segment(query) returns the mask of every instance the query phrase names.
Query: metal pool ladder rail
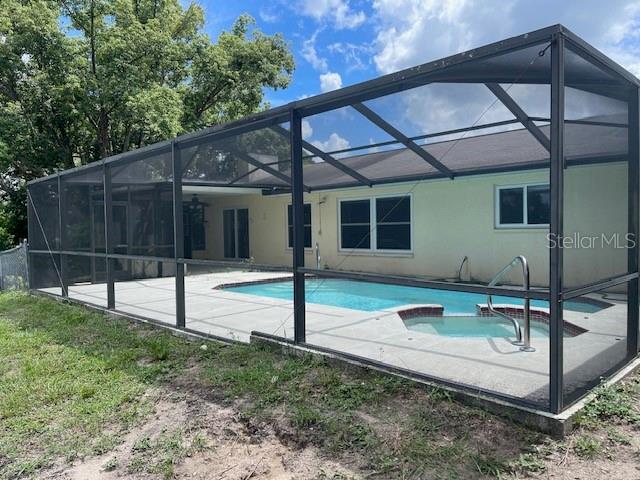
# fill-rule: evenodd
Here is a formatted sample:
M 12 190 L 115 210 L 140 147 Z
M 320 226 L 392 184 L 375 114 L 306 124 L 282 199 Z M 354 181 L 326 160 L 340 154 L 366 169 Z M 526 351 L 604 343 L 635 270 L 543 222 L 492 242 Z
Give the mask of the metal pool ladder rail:
M 524 298 L 524 328 L 522 328 L 518 320 L 507 314 L 499 311 L 494 308 L 491 293 L 487 297 L 487 306 L 489 311 L 493 314 L 509 320 L 513 324 L 516 335 L 516 341 L 512 344 L 520 346 L 520 350 L 527 352 L 532 352 L 536 349 L 530 346 L 530 299 L 527 297 Z M 530 278 L 528 262 L 524 256 L 521 255 L 516 257 L 499 272 L 494 277 L 491 281 L 488 286 L 493 287 L 499 282 L 501 278 L 515 266 L 520 263 L 522 267 L 523 281 L 523 288 L 528 294 L 530 287 Z
M 316 269 L 320 270 L 321 266 L 321 259 L 319 243 L 317 241 L 315 244 L 316 268 Z

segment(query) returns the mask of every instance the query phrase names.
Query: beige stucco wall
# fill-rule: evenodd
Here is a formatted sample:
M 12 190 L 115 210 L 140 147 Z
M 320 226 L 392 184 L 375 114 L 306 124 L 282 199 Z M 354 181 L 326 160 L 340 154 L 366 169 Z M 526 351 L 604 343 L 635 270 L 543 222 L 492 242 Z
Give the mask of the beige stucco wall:
M 525 255 L 530 263 L 533 285 L 547 285 L 549 257 L 547 246 L 548 228 L 531 228 L 501 229 L 495 227 L 495 186 L 548 182 L 548 170 L 530 172 L 462 177 L 452 180 L 442 180 L 316 192 L 305 195 L 305 201 L 312 204 L 313 243 L 320 243 L 323 267 L 335 269 L 422 276 L 455 278 L 464 255 L 470 260 L 463 273 L 463 279 L 487 281 L 505 264 L 517 255 Z M 412 252 L 395 254 L 363 252 L 341 252 L 338 247 L 338 199 L 359 198 L 408 193 L 412 196 Z M 586 235 L 617 232 L 624 236 L 627 222 L 627 187 L 626 164 L 610 164 L 606 165 L 574 167 L 565 171 L 565 233 L 580 232 Z M 249 208 L 250 252 L 256 263 L 290 265 L 292 254 L 286 246 L 286 208 L 291 195 L 268 196 L 246 195 L 200 196 L 210 206 L 207 210 L 207 252 L 195 252 L 199 258 L 223 259 L 222 212 L 224 208 Z M 611 275 L 624 272 L 626 267 L 626 251 L 606 247 L 587 250 L 565 250 L 565 282 L 567 286 L 587 283 Z M 315 266 L 314 251 L 308 250 L 305 259 L 307 265 Z
M 565 202 L 564 235 L 570 241 L 576 232 L 582 234 L 584 245 L 588 247 L 591 242 L 583 235 L 602 233 L 609 237 L 613 234 L 618 234 L 620 242 L 625 242 L 628 226 L 628 188 L 627 163 L 619 164 L 577 167 L 565 170 L 565 179 L 564 196 Z M 603 245 L 596 241 L 591 248 L 563 248 L 565 271 L 564 281 L 566 286 L 583 285 L 611 276 L 627 273 L 628 253 L 626 249 Z

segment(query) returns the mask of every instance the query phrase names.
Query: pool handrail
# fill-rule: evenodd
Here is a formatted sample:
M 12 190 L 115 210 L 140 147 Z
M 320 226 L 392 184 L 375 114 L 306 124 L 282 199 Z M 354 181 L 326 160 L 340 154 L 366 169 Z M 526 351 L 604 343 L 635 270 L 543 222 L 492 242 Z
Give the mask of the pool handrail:
M 527 297 L 524 298 L 524 328 L 522 328 L 518 320 L 511 316 L 499 311 L 494 308 L 491 294 L 487 295 L 487 308 L 493 314 L 511 321 L 514 327 L 516 335 L 516 341 L 512 344 L 520 346 L 520 350 L 528 352 L 532 352 L 536 349 L 530 346 L 530 299 Z M 530 275 L 528 261 L 522 254 L 515 257 L 499 272 L 493 277 L 488 286 L 492 287 L 497 285 L 501 278 L 516 265 L 520 263 L 522 267 L 523 281 L 523 288 L 527 293 L 530 289 Z
M 316 268 L 316 269 L 320 270 L 321 268 L 321 260 L 319 243 L 317 241 L 315 244 Z
M 462 260 L 459 267 L 458 272 L 458 276 L 457 280 L 458 282 L 462 281 L 462 271 L 466 262 L 467 264 L 469 259 L 467 255 L 465 255 Z

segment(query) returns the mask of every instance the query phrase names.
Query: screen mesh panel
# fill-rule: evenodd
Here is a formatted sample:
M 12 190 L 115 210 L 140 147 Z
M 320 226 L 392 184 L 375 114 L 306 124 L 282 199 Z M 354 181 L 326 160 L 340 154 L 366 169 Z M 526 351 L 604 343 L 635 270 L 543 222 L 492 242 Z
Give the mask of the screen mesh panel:
M 28 195 L 30 211 L 28 229 L 29 227 L 29 242 L 31 250 L 57 250 L 60 245 L 60 235 L 58 193 L 58 181 L 56 177 L 52 179 L 41 182 L 28 186 Z

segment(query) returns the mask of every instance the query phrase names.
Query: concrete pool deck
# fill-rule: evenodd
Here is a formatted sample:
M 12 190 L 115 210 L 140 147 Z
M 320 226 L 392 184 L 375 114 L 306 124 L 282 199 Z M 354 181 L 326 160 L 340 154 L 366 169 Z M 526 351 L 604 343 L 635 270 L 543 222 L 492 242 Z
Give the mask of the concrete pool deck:
M 473 338 L 449 337 L 409 330 L 396 312 L 405 307 L 369 312 L 325 305 L 307 304 L 307 343 L 380 362 L 445 380 L 521 398 L 543 404 L 548 401 L 549 365 L 549 343 L 547 338 L 533 337 L 532 342 L 536 352 L 522 352 L 506 338 Z M 234 292 L 214 288 L 221 285 L 278 278 L 285 280 L 291 276 L 287 273 L 234 271 L 185 276 L 186 327 L 194 331 L 248 343 L 252 331 L 289 338 L 293 338 L 293 310 L 291 301 Z M 565 337 L 564 351 L 565 363 L 565 388 L 572 391 L 605 373 L 605 366 L 611 367 L 623 359 L 626 352 L 626 305 L 607 300 L 614 305 L 594 313 L 565 312 L 565 319 L 589 331 L 574 337 Z M 119 282 L 115 285 L 116 311 L 175 326 L 175 281 L 173 277 L 151 279 Z M 75 301 L 106 307 L 106 284 L 80 284 L 69 287 L 69 297 Z M 60 288 L 41 290 L 59 295 Z

